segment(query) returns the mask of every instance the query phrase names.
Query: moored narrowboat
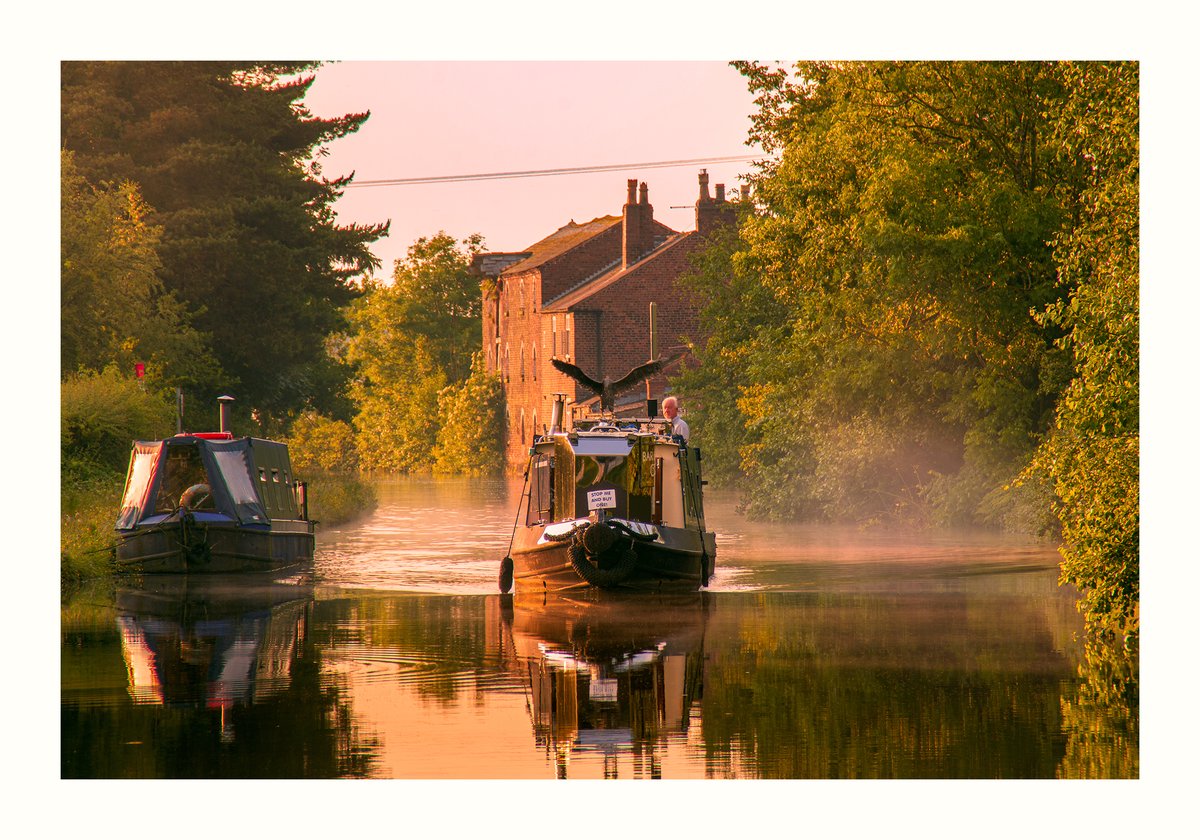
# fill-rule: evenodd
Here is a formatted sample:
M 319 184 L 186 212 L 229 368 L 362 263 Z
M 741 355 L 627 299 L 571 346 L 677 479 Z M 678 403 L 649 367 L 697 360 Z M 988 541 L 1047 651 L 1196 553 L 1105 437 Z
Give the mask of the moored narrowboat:
M 228 427 L 228 398 L 222 398 L 221 427 L 217 432 L 180 433 L 168 439 L 134 442 L 116 532 L 115 562 L 120 570 L 148 573 L 279 571 L 313 560 L 316 524 L 308 517 L 307 486 L 293 475 L 288 449 L 285 443 L 252 437 L 234 438 Z
M 556 403 L 552 432 L 534 439 L 521 502 L 509 556 L 501 563 L 500 588 L 559 592 L 595 587 L 607 589 L 697 589 L 708 584 L 717 556 L 715 534 L 707 529 L 704 517 L 700 450 L 670 432 L 670 423 L 660 418 L 621 419 L 607 418 L 582 423 L 570 431 L 558 430 L 562 404 Z

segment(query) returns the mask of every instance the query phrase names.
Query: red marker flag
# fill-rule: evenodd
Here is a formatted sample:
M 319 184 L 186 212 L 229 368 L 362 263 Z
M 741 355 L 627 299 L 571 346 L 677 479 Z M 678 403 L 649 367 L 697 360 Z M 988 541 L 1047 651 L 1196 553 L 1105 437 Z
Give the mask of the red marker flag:
M 144 376 L 145 370 L 145 364 L 140 362 L 135 364 L 135 373 L 137 378 L 141 380 Z

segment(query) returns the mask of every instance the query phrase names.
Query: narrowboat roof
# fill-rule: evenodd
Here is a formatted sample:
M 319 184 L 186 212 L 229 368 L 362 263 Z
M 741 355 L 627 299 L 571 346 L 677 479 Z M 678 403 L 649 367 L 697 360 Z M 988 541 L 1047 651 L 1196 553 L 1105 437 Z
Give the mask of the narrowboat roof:
M 292 478 L 290 460 L 286 443 L 249 437 L 235 439 L 227 433 L 185 433 L 166 439 L 134 442 L 117 526 L 118 530 L 131 530 L 149 518 L 162 516 L 173 503 L 178 508 L 184 484 L 204 484 L 208 486 L 215 511 L 243 525 L 269 526 L 273 518 L 294 519 L 301 516 L 295 498 L 288 490 Z M 172 463 L 172 452 L 195 451 L 200 457 L 189 466 L 188 480 Z

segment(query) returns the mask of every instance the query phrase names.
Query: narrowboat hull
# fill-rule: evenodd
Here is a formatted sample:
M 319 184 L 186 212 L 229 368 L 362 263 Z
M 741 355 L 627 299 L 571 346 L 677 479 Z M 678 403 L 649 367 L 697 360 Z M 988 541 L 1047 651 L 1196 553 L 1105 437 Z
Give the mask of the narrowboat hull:
M 194 515 L 173 517 L 160 523 L 142 526 L 132 531 L 119 533 L 116 548 L 116 564 L 119 570 L 149 574 L 202 573 L 218 574 L 249 571 L 279 571 L 303 565 L 313 560 L 315 545 L 313 522 L 301 520 L 275 520 L 268 526 L 249 526 L 231 522 L 207 521 Z
M 697 590 L 709 582 L 716 556 L 716 542 L 714 533 L 642 523 L 624 523 L 652 538 L 637 539 L 620 530 L 610 546 L 604 551 L 589 551 L 583 539 L 558 539 L 574 525 L 580 535 L 587 526 L 587 519 L 574 523 L 560 523 L 548 527 L 540 525 L 520 527 L 515 536 L 512 552 L 514 585 L 518 591 L 570 592 L 592 588 L 615 590 Z M 623 555 L 626 551 L 634 553 L 632 561 Z

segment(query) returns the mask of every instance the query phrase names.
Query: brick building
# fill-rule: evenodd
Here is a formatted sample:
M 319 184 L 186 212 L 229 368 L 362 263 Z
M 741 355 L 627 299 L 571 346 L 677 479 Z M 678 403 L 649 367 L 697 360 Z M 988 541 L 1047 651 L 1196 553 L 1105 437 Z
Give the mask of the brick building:
M 700 171 L 695 231 L 679 233 L 654 219 L 646 184 L 631 179 L 621 216 L 603 216 L 579 225 L 572 221 L 522 252 L 480 254 L 473 268 L 484 277 L 483 340 L 489 372 L 498 372 L 503 379 L 507 405 L 506 460 L 511 468 L 524 464 L 533 435 L 549 425 L 554 393 L 566 393 L 569 413 L 577 417 L 588 413 L 597 398 L 549 364 L 556 357 L 574 363 L 595 379 L 618 378 L 650 358 L 650 303 L 656 303 L 657 355 L 666 356 L 683 348 L 682 337 L 696 335 L 697 310 L 676 281 L 691 268 L 690 256 L 705 245 L 705 237 L 717 226 L 733 222 L 733 205 L 725 200 L 724 185 L 716 185 L 716 197 L 709 195 L 707 172 Z M 617 414 L 644 413 L 647 393 L 642 387 L 617 398 Z M 650 379 L 650 397 L 661 400 L 667 387 L 665 375 Z

